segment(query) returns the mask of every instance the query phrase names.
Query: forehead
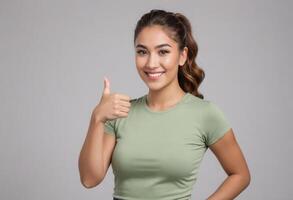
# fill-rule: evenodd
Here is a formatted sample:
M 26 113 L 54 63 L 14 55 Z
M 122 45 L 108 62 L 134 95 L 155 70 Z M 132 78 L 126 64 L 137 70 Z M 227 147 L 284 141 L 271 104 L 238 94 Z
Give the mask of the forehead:
M 176 42 L 171 38 L 170 38 L 162 27 L 158 25 L 154 25 L 152 26 L 143 28 L 141 32 L 138 35 L 135 42 L 135 45 L 140 44 L 145 46 L 148 48 L 153 48 L 158 45 L 163 43 L 167 43 L 168 44 L 172 47 L 174 47 L 176 46 Z

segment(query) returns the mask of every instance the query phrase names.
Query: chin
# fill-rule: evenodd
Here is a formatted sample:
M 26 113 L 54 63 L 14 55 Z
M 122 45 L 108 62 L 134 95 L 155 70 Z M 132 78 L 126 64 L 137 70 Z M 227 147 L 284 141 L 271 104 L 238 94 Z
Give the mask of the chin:
M 155 91 L 159 91 L 166 87 L 168 85 L 164 82 L 165 83 L 154 83 L 156 82 L 151 83 L 146 81 L 146 84 L 149 89 L 150 90 Z

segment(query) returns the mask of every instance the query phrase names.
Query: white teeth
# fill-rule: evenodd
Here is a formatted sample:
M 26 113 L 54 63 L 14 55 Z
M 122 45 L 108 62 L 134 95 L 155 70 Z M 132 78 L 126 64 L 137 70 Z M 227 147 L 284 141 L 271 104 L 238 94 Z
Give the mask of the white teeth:
M 148 76 L 153 77 L 158 77 L 162 75 L 164 73 L 147 73 Z

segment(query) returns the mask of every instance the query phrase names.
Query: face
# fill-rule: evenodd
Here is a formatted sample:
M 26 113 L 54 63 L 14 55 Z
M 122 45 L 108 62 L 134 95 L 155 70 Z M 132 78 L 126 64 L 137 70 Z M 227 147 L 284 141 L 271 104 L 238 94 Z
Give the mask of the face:
M 187 47 L 185 47 L 183 51 L 179 51 L 177 43 L 165 33 L 161 26 L 156 25 L 149 27 L 145 27 L 138 35 L 135 41 L 135 55 L 136 67 L 139 74 L 142 79 L 147 85 L 151 90 L 157 90 L 161 89 L 170 85 L 176 87 L 179 85 L 177 76 L 179 65 L 183 65 L 185 63 L 187 56 Z

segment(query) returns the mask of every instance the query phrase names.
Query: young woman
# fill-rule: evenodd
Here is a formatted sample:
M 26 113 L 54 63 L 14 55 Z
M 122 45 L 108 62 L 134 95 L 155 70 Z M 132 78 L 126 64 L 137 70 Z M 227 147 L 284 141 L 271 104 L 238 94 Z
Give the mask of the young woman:
M 175 199 L 186 200 L 191 199 L 192 187 L 197 179 L 200 164 L 207 149 L 210 148 L 217 158 L 228 176 L 212 195 L 206 198 L 210 200 L 227 200 L 233 199 L 241 193 L 250 183 L 250 173 L 244 157 L 235 137 L 229 122 L 220 108 L 214 103 L 204 99 L 203 95 L 198 92 L 198 88 L 204 78 L 204 71 L 198 67 L 195 61 L 198 49 L 197 45 L 193 37 L 190 23 L 184 15 L 160 10 L 153 10 L 143 15 L 137 24 L 134 35 L 134 44 L 136 52 L 136 68 L 140 77 L 149 88 L 148 94 L 132 99 L 125 94 L 111 93 L 109 79 L 104 79 L 104 90 L 99 103 L 93 111 L 87 135 L 80 154 L 79 163 L 80 178 L 83 185 L 88 188 L 94 187 L 103 181 L 111 162 L 115 179 L 113 199 L 136 200 L 171 200 Z

